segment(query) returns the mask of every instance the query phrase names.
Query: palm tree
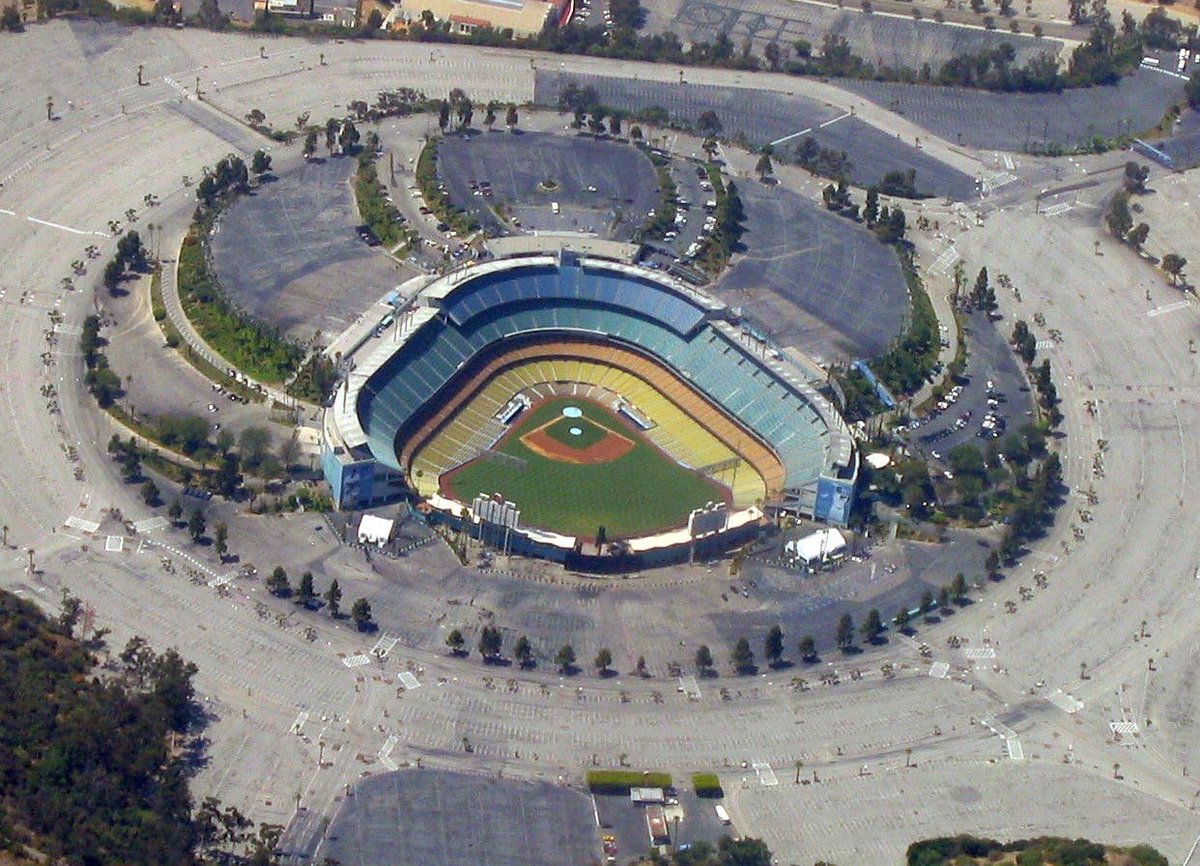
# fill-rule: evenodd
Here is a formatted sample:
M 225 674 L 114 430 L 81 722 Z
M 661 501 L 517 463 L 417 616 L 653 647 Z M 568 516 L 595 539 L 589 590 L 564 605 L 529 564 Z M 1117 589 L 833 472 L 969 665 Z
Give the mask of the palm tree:
M 523 635 L 517 639 L 514 651 L 514 655 L 518 662 L 521 668 L 527 668 L 531 666 L 533 659 L 532 645 L 527 636 Z

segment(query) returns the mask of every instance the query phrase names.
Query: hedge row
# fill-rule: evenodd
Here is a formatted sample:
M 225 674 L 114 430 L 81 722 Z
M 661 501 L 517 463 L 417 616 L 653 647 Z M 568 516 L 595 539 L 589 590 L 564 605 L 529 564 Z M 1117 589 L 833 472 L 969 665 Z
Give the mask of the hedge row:
M 658 772 L 642 772 L 630 770 L 594 770 L 587 773 L 586 779 L 589 789 L 595 794 L 628 794 L 632 787 L 669 788 L 673 784 L 670 774 Z

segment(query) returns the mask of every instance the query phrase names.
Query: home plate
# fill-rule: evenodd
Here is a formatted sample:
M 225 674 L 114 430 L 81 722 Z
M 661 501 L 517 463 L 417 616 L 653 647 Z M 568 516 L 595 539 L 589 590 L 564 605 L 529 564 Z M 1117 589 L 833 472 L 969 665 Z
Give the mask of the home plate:
M 937 678 L 946 678 L 949 671 L 949 664 L 946 662 L 936 662 L 931 665 L 929 672 L 929 676 Z
M 420 683 L 415 675 L 408 671 L 399 672 L 399 679 L 405 688 L 410 690 L 415 689 L 420 687 Z
M 122 552 L 124 545 L 124 537 L 110 535 L 106 537 L 105 546 L 105 552 Z

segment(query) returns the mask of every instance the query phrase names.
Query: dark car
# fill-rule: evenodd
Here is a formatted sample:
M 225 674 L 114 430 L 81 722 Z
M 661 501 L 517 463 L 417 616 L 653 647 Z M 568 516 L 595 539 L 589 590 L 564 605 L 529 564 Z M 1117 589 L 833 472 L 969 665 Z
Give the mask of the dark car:
M 356 227 L 355 231 L 359 238 L 369 246 L 378 246 L 382 243 L 379 238 L 369 226 L 365 225 L 361 225 Z

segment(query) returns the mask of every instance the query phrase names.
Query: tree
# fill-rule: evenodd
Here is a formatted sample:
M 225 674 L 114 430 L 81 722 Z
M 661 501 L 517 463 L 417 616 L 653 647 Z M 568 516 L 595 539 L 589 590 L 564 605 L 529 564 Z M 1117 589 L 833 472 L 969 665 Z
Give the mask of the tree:
M 330 614 L 334 618 L 338 618 L 340 607 L 340 601 L 342 597 L 342 593 L 338 582 L 335 578 L 324 595 Z
M 1185 94 L 1189 104 L 1193 108 L 1200 108 L 1200 65 L 1194 65 L 1190 77 L 1185 86 Z
M 956 604 L 961 604 L 966 600 L 968 588 L 964 573 L 958 572 L 953 579 L 950 586 L 950 592 Z
M 318 132 L 315 130 L 311 130 L 306 134 L 303 150 L 303 155 L 305 159 L 311 158 L 315 153 L 318 140 Z
M 867 618 L 861 627 L 861 631 L 865 639 L 872 643 L 878 641 L 884 630 L 884 626 L 878 609 L 872 608 L 868 613 Z
M 102 279 L 104 285 L 112 294 L 116 289 L 124 275 L 124 269 L 123 262 L 118 258 L 114 257 L 106 265 L 103 272 Z
M 20 14 L 15 5 L 10 6 L 6 6 L 0 14 L 0 29 L 15 33 L 23 31 L 23 25 Z
M 561 673 L 565 674 L 569 672 L 576 660 L 576 655 L 573 647 L 569 644 L 564 644 L 558 651 L 555 656 L 555 662 Z
M 620 114 L 613 113 L 609 119 L 609 131 L 612 136 L 615 137 L 620 136 L 622 128 Z
M 455 628 L 449 634 L 446 640 L 446 644 L 450 649 L 453 655 L 457 656 L 463 654 L 465 643 L 465 639 L 462 633 L 459 629 Z
M 178 522 L 182 516 L 183 508 L 179 500 L 175 500 L 168 508 L 168 518 L 173 522 Z
M 711 651 L 707 645 L 701 645 L 697 650 L 695 656 L 695 663 L 698 670 L 701 675 L 706 674 L 713 667 L 714 661 Z
M 764 56 L 770 67 L 771 71 L 777 71 L 785 58 L 787 48 L 779 43 L 772 41 L 765 46 L 764 51 Z
M 341 127 L 338 138 L 339 149 L 342 154 L 351 153 L 360 140 L 360 134 L 352 121 L 345 121 Z
M 731 656 L 731 660 L 736 670 L 740 673 L 745 673 L 752 672 L 754 668 L 754 654 L 747 639 L 743 636 L 737 642 Z
M 503 638 L 499 628 L 486 624 L 481 631 L 478 646 L 479 651 L 485 662 L 490 662 L 495 660 L 500 656 Z
M 848 612 L 841 616 L 836 629 L 835 638 L 836 645 L 844 652 L 849 651 L 854 645 L 854 625 L 852 617 Z
M 1146 182 L 1149 177 L 1150 171 L 1149 166 L 1130 160 L 1125 164 L 1123 185 L 1126 191 L 1130 193 L 1142 194 L 1146 192 Z
M 257 108 L 253 108 L 245 115 L 245 119 L 248 124 L 253 127 L 259 127 L 266 121 L 266 114 Z
M 772 666 L 778 665 L 782 657 L 784 649 L 784 640 L 781 626 L 777 624 L 771 627 L 765 639 L 764 654 L 767 658 Z
M 159 489 L 153 480 L 148 479 L 141 487 L 140 491 L 144 502 L 149 507 L 156 507 L 160 502 L 160 493 Z
M 1182 275 L 1183 270 L 1187 263 L 1187 259 L 1176 253 L 1171 252 L 1163 256 L 1161 265 L 1163 270 L 1171 276 L 1172 285 L 1178 285 L 1178 280 Z
M 1133 227 L 1133 221 L 1128 206 L 1129 196 L 1127 192 L 1119 191 L 1112 198 L 1105 216 L 1106 223 L 1112 234 L 1120 240 L 1124 240 L 1126 233 Z
M 704 137 L 718 137 L 722 131 L 722 124 L 717 114 L 711 110 L 706 110 L 699 115 L 696 126 L 699 133 Z
M 488 102 L 485 113 L 484 124 L 490 132 L 497 120 L 496 110 L 498 106 L 497 102 L 493 100 Z
M 205 517 L 199 508 L 194 508 L 190 514 L 187 527 L 193 541 L 198 544 L 203 537 L 206 526 Z
M 372 621 L 372 615 L 371 606 L 368 600 L 360 597 L 353 603 L 351 611 L 351 616 L 356 628 L 360 631 L 366 630 Z
M 598 652 L 594 661 L 594 665 L 601 676 L 607 676 L 613 659 L 611 651 L 607 647 L 602 647 Z
M 325 137 L 325 143 L 328 153 L 332 155 L 334 147 L 337 141 L 337 136 L 340 126 L 340 122 L 334 118 L 328 118 L 324 127 Z
M 518 112 L 515 104 L 511 103 L 507 106 L 505 122 L 506 126 L 510 132 L 515 132 L 519 122 Z
M 290 594 L 290 585 L 288 576 L 286 570 L 281 566 L 276 566 L 266 581 L 266 585 L 269 591 L 274 595 L 281 597 L 285 597 Z
M 315 598 L 314 579 L 313 575 L 311 571 L 305 571 L 301 576 L 297 596 L 297 600 L 302 604 L 306 606 Z
M 531 643 L 527 636 L 521 635 L 516 642 L 514 650 L 514 655 L 520 667 L 524 669 L 531 667 L 533 660 L 533 651 Z
M 802 638 L 798 644 L 798 650 L 803 661 L 810 662 L 817 657 L 815 640 L 812 635 L 807 635 Z
M 260 149 L 255 152 L 252 159 L 251 169 L 257 175 L 263 175 L 271 170 L 272 157 L 263 150 Z
M 759 176 L 761 181 L 765 181 L 766 177 L 772 174 L 773 170 L 773 166 L 770 154 L 764 151 L 760 156 L 755 167 L 755 171 Z
M 898 630 L 902 632 L 907 632 L 909 628 L 911 620 L 911 615 L 907 604 L 904 604 L 898 611 L 894 619 L 895 624 Z
M 863 213 L 864 220 L 868 226 L 873 228 L 878 220 L 879 214 L 879 195 L 878 191 L 874 186 L 867 190 Z
M 223 559 L 228 550 L 227 540 L 228 536 L 228 532 L 226 524 L 222 522 L 215 525 L 215 530 L 214 545 L 216 553 Z
M 1141 222 L 1127 233 L 1125 240 L 1127 244 L 1136 250 L 1140 250 L 1144 244 L 1148 236 L 1150 229 L 1149 225 L 1145 222 Z

